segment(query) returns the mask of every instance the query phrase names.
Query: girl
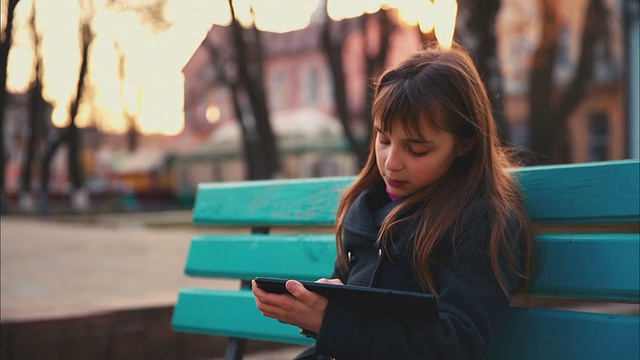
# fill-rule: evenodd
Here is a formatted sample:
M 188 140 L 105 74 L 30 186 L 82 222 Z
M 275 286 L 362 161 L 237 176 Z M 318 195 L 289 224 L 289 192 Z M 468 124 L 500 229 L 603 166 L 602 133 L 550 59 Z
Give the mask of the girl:
M 297 281 L 289 280 L 286 285 L 292 295 L 270 294 L 252 285 L 258 308 L 263 314 L 300 327 L 316 338 L 316 345 L 299 355 L 297 359 L 483 359 L 491 342 L 493 332 L 507 308 L 518 285 L 528 286 L 531 273 L 534 237 L 516 185 L 505 169 L 510 165 L 500 146 L 489 100 L 483 83 L 470 57 L 458 44 L 450 49 L 429 48 L 416 54 L 395 68 L 387 71 L 377 81 L 373 106 L 374 132 L 368 161 L 355 181 L 342 196 L 337 215 L 337 254 L 336 267 L 331 280 L 318 280 L 324 282 L 433 293 L 437 298 L 440 320 L 434 323 L 403 321 L 382 316 L 364 316 L 307 290 Z

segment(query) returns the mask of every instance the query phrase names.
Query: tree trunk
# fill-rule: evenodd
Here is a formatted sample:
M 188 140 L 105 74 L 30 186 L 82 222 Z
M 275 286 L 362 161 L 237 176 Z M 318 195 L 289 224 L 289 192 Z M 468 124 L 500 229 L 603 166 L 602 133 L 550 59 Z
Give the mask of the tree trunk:
M 374 14 L 360 16 L 360 30 L 363 35 L 365 78 L 364 82 L 366 98 L 362 106 L 362 115 L 364 124 L 366 128 L 364 139 L 358 139 L 353 132 L 353 120 L 349 113 L 345 79 L 343 67 L 343 46 L 348 33 L 348 21 L 335 22 L 326 16 L 321 34 L 323 50 L 328 62 L 334 86 L 334 99 L 338 118 L 341 122 L 346 139 L 357 160 L 358 170 L 366 163 L 371 137 L 373 125 L 372 113 L 373 93 L 374 89 L 372 82 L 378 74 L 385 67 L 390 43 L 390 37 L 395 28 L 388 16 L 388 11 L 381 10 Z M 373 21 L 377 22 L 376 34 L 369 31 Z
M 85 81 L 88 69 L 89 56 L 88 51 L 90 45 L 92 41 L 93 36 L 88 24 L 82 24 L 83 39 L 82 44 L 81 64 L 77 82 L 75 98 L 70 107 L 70 123 L 68 127 L 69 161 L 69 177 L 71 184 L 74 189 L 80 189 L 83 185 L 83 180 L 82 167 L 80 161 L 81 146 L 79 129 L 77 128 L 76 119 L 79 107 L 84 91 Z
M 39 197 L 38 214 L 41 216 L 46 216 L 50 214 L 49 197 L 49 188 L 51 173 L 51 163 L 60 145 L 67 141 L 68 136 L 66 131 L 59 135 L 57 139 L 52 142 L 48 142 L 41 166 L 41 172 Z
M 330 72 L 333 82 L 333 96 L 335 104 L 337 116 L 342 126 L 345 137 L 351 150 L 356 157 L 359 166 L 365 163 L 367 158 L 367 144 L 358 140 L 355 136 L 352 127 L 348 106 L 345 77 L 343 66 L 343 52 L 342 45 L 346 37 L 344 23 L 337 23 L 327 17 L 323 25 L 321 43 L 330 68 Z M 338 33 L 337 39 L 333 36 Z
M 93 39 L 93 35 L 88 21 L 81 24 L 82 42 L 81 64 L 76 87 L 76 95 L 70 109 L 70 123 L 68 127 L 68 159 L 69 179 L 71 183 L 71 207 L 74 212 L 81 212 L 87 210 L 88 206 L 88 198 L 84 189 L 84 177 L 80 155 L 82 150 L 81 145 L 80 132 L 76 124 L 76 120 L 80 103 L 83 97 L 86 77 L 88 69 L 89 57 L 89 48 Z
M 364 119 L 367 131 L 364 141 L 363 139 L 365 150 L 368 150 L 373 130 L 373 120 L 372 109 L 374 97 L 374 82 L 381 71 L 385 67 L 390 44 L 390 38 L 395 29 L 395 27 L 389 19 L 388 11 L 381 9 L 376 13 L 362 16 L 362 28 L 365 40 L 364 47 L 365 65 L 366 73 L 365 86 L 366 100 L 363 109 Z M 377 22 L 377 33 L 371 33 L 368 24 L 369 20 Z M 361 166 L 365 164 L 366 158 L 360 164 Z
M 26 145 L 26 157 L 21 169 L 20 188 L 20 204 L 19 206 L 21 211 L 30 212 L 34 211 L 35 202 L 33 198 L 32 189 L 32 185 L 33 171 L 36 153 L 40 143 L 44 138 L 43 130 L 45 125 L 44 121 L 45 101 L 42 95 L 42 56 L 40 50 L 40 37 L 36 27 L 36 17 L 35 4 L 32 4 L 32 14 L 29 22 L 33 36 L 33 43 L 35 51 L 35 78 L 29 92 L 29 118 L 28 135 Z
M 138 145 L 138 132 L 136 126 L 135 120 L 135 116 L 125 110 L 125 119 L 128 124 L 128 128 L 126 136 L 127 149 L 131 154 L 137 149 Z
M 36 79 L 32 88 L 29 92 L 29 118 L 28 133 L 25 151 L 26 151 L 25 161 L 22 165 L 20 177 L 20 211 L 31 212 L 34 210 L 33 205 L 32 182 L 37 149 L 44 137 L 43 134 L 44 121 L 43 117 L 45 100 L 42 97 L 42 89 L 39 72 L 40 64 L 40 59 L 38 59 L 36 65 Z
M 497 53 L 497 45 L 495 24 L 497 15 L 500 9 L 501 4 L 500 0 L 487 0 L 483 1 L 471 0 L 460 0 L 460 8 L 463 14 L 457 27 L 460 31 L 458 38 L 460 43 L 472 54 L 479 72 L 485 85 L 492 105 L 494 118 L 496 122 L 498 133 L 503 144 L 508 142 L 510 132 L 509 125 L 504 115 L 503 91 L 503 79 L 500 66 L 500 62 Z
M 554 89 L 553 70 L 558 51 L 560 31 L 558 21 L 558 3 L 554 0 L 539 0 L 541 26 L 541 39 L 533 55 L 532 67 L 529 76 L 529 99 L 530 113 L 529 117 L 531 141 L 530 147 L 536 157 L 545 157 L 533 160 L 537 163 L 548 163 L 552 156 L 554 144 L 554 136 L 552 128 L 552 113 L 551 108 L 552 90 Z
M 557 3 L 552 0 L 541 0 L 541 16 L 543 23 L 542 39 L 534 54 L 533 66 L 531 70 L 529 95 L 530 109 L 531 149 L 543 158 L 540 162 L 545 163 L 564 163 L 572 161 L 571 142 L 567 129 L 567 119 L 583 98 L 593 77 L 594 55 L 594 50 L 598 41 L 606 41 L 610 34 L 607 22 L 608 10 L 602 0 L 590 0 L 587 5 L 583 32 L 581 39 L 577 67 L 572 79 L 563 89 L 553 82 L 553 69 L 559 45 L 559 38 L 560 34 Z
M 250 179 L 265 179 L 275 177 L 280 170 L 279 157 L 275 137 L 271 128 L 269 112 L 264 89 L 262 62 L 262 52 L 259 31 L 254 28 L 250 31 L 244 30 L 236 18 L 232 0 L 228 0 L 232 14 L 231 26 L 232 40 L 235 49 L 238 84 L 246 92 L 255 124 L 257 153 L 253 155 L 261 160 L 256 164 L 249 163 L 248 166 L 257 166 L 249 171 Z M 247 125 L 247 114 L 237 120 L 242 122 L 241 126 Z M 247 109 L 242 108 L 243 113 Z
M 6 113 L 5 111 L 7 103 L 7 92 L 6 87 L 7 79 L 8 57 L 12 42 L 12 36 L 14 12 L 16 6 L 19 0 L 9 0 L 8 4 L 6 17 L 7 21 L 4 31 L 4 37 L 0 43 L 0 141 L 2 144 L 0 148 L 0 213 L 4 213 L 6 204 L 5 205 L 6 193 L 5 185 L 6 175 L 6 167 L 5 136 L 4 132 Z

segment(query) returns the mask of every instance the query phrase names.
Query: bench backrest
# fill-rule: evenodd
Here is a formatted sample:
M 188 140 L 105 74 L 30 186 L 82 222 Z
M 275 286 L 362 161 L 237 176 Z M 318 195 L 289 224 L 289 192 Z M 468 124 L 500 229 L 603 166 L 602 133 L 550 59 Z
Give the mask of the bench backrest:
M 521 168 L 515 170 L 528 199 L 527 210 L 539 228 L 538 244 L 543 265 L 533 287 L 534 304 L 543 303 L 541 307 L 512 307 L 503 325 L 497 331 L 496 340 L 489 357 L 499 359 L 571 359 L 638 358 L 640 354 L 640 324 L 636 307 L 633 314 L 613 314 L 600 312 L 552 309 L 547 305 L 557 303 L 556 299 L 577 299 L 636 304 L 640 303 L 640 243 L 638 231 L 640 219 L 639 160 L 623 160 L 606 162 Z M 335 255 L 335 239 L 330 227 L 334 224 L 340 192 L 353 181 L 352 177 L 277 180 L 200 184 L 193 213 L 195 226 L 224 227 L 223 231 L 194 235 L 185 270 L 188 275 L 215 278 L 228 278 L 246 281 L 258 276 L 313 280 L 331 275 Z M 263 317 L 256 308 L 250 291 L 244 287 L 236 291 L 213 289 L 181 289 L 172 324 L 176 330 L 181 331 L 309 345 L 310 340 L 299 335 L 297 328 Z M 240 232 L 234 227 L 254 228 L 254 233 Z M 544 297 L 545 301 L 536 301 L 537 297 Z

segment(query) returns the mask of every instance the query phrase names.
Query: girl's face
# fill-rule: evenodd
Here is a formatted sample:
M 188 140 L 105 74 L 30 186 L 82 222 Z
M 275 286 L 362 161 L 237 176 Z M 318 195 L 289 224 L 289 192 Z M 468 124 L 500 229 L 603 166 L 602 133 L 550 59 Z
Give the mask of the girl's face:
M 374 124 L 376 131 L 375 151 L 378 170 L 383 178 L 390 193 L 398 197 L 406 197 L 433 183 L 447 173 L 456 157 L 464 154 L 465 150 L 461 150 L 457 144 L 456 138 L 450 133 L 442 131 L 436 131 L 424 125 L 421 132 L 423 138 L 417 138 L 406 133 L 400 122 L 395 122 L 392 126 L 389 133 L 384 132 L 378 123 Z

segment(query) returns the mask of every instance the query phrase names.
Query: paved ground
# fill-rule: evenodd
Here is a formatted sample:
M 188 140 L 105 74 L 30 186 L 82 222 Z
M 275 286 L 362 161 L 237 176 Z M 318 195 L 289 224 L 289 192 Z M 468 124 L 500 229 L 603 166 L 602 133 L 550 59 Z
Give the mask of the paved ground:
M 0 316 L 3 323 L 78 317 L 117 310 L 174 305 L 176 301 L 179 288 L 191 286 L 225 288 L 234 288 L 238 286 L 236 281 L 194 279 L 182 275 L 191 236 L 194 231 L 190 226 L 191 212 L 175 212 L 58 218 L 54 220 L 8 216 L 1 217 L 1 286 L 0 290 L 1 298 Z M 291 358 L 300 351 L 302 347 L 292 347 L 279 350 L 246 355 L 246 360 L 270 360 Z
M 191 228 L 148 228 L 131 216 L 118 219 L 112 218 L 88 225 L 69 221 L 64 222 L 13 217 L 1 217 L 1 320 L 8 321 L 67 317 L 111 310 L 175 304 L 179 287 L 194 285 L 209 287 L 234 287 L 237 283 L 229 281 L 210 281 L 188 278 L 182 274 L 191 235 Z

